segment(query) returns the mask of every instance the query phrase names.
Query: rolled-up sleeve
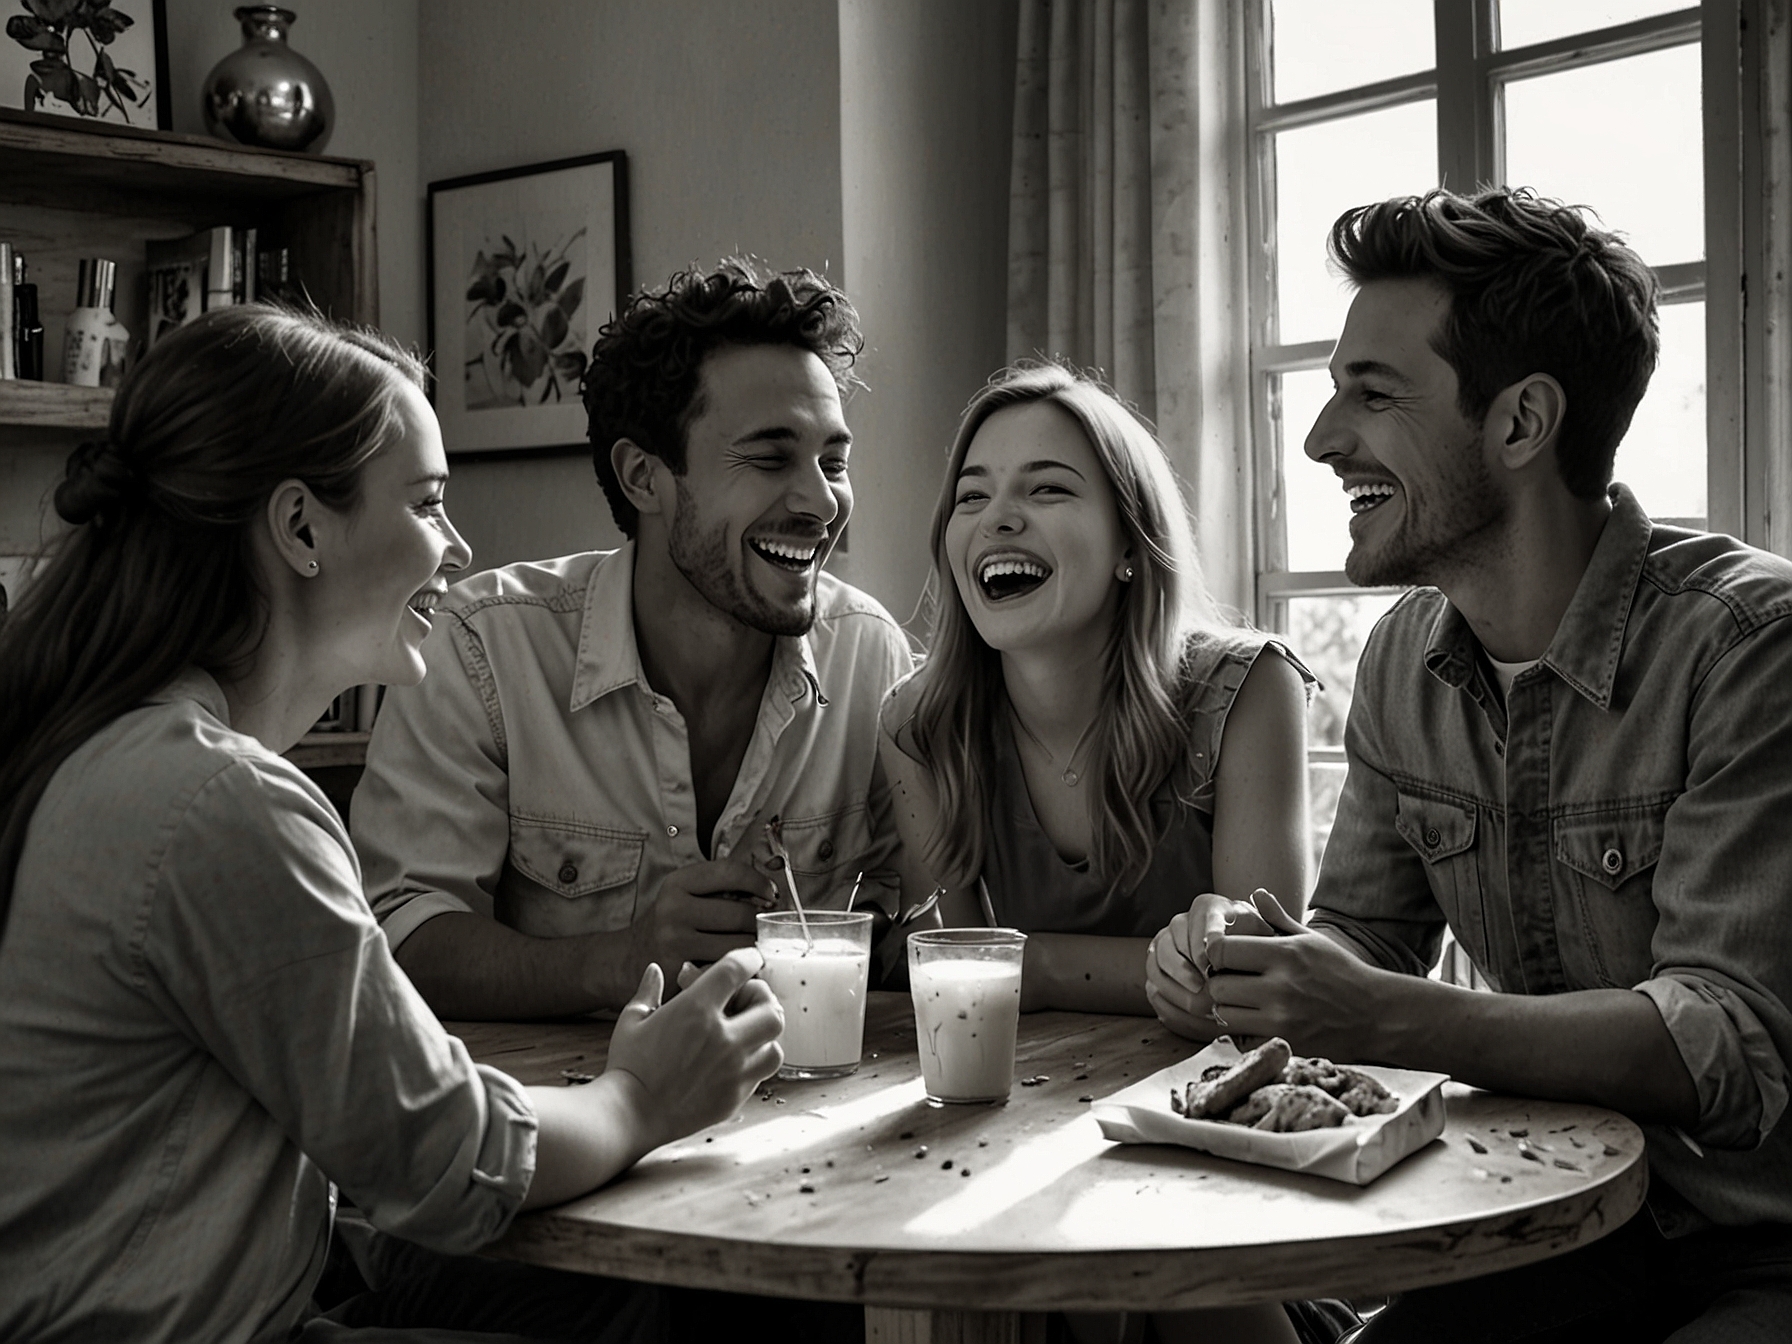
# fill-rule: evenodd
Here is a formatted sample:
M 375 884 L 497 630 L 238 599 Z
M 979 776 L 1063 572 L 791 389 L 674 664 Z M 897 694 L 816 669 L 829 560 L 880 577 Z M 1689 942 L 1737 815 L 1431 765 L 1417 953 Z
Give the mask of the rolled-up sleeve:
M 165 1009 L 379 1228 L 444 1253 L 468 1253 L 503 1232 L 529 1189 L 535 1165 L 536 1119 L 525 1089 L 502 1073 L 474 1065 L 461 1042 L 446 1034 L 398 967 L 366 904 L 346 835 L 307 782 L 272 768 L 240 762 L 209 782 L 173 842 L 153 911 L 149 987 Z
M 503 724 L 481 642 L 459 615 L 450 612 L 423 646 L 428 672 L 420 685 L 388 689 L 367 750 L 366 768 L 351 804 L 351 829 L 364 874 L 367 898 L 394 950 L 425 921 L 447 911 L 493 915 L 494 896 L 509 847 L 509 781 Z
M 1759 1146 L 1785 1114 L 1788 1090 L 1787 1058 L 1792 1055 L 1792 957 L 1787 954 L 1787 929 L 1792 926 L 1792 847 L 1786 835 L 1792 813 L 1792 618 L 1782 618 L 1744 636 L 1713 665 L 1694 699 L 1688 731 L 1687 787 L 1667 810 L 1662 852 L 1651 893 L 1659 915 L 1651 947 L 1652 975 L 1635 988 L 1655 1002 L 1698 1090 L 1701 1116 L 1692 1137 L 1715 1148 L 1746 1149 Z

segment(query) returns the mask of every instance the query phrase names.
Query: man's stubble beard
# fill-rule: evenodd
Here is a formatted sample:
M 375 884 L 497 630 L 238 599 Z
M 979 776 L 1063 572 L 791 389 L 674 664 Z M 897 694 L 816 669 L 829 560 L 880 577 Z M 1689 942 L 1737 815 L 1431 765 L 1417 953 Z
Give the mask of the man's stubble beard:
M 1400 528 L 1375 551 L 1354 543 L 1345 561 L 1346 578 L 1359 587 L 1443 585 L 1449 576 L 1482 563 L 1509 516 L 1509 503 L 1496 487 L 1492 474 L 1480 457 L 1479 433 L 1452 450 L 1465 465 L 1454 478 L 1439 482 L 1438 491 L 1426 509 L 1428 519 L 1416 516 L 1411 495 L 1402 487 L 1404 516 Z
M 779 608 L 752 589 L 730 562 L 732 557 L 723 529 L 704 530 L 698 509 L 681 476 L 674 478 L 678 510 L 668 535 L 668 553 L 675 567 L 712 607 L 749 628 L 775 636 L 803 636 L 812 628 L 815 612 L 813 578 L 806 598 L 798 609 Z

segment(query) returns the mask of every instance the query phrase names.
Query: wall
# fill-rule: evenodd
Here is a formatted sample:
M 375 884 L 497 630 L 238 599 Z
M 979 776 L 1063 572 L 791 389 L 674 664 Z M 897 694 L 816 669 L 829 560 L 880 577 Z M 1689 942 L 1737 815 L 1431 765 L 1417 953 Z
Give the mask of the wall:
M 290 45 L 319 68 L 332 90 L 338 123 L 325 151 L 328 155 L 371 160 L 376 166 L 381 326 L 402 340 L 421 345 L 424 335 L 421 187 L 418 162 L 419 92 L 418 39 L 420 21 L 419 0 L 293 0 L 298 18 L 289 31 Z M 200 98 L 201 85 L 214 64 L 243 42 L 231 0 L 166 0 L 174 131 L 205 135 Z
M 852 523 L 848 577 L 872 592 L 919 635 L 912 617 L 931 566 L 925 534 L 949 446 L 962 406 L 1004 360 L 1009 173 L 1017 15 L 1017 0 L 841 0 L 841 93 L 846 283 L 864 321 L 869 346 L 859 368 L 867 385 L 848 408 L 856 439 L 852 473 L 861 506 Z
M 836 0 L 539 0 L 525 6 L 476 0 L 431 0 L 420 34 L 420 159 L 424 181 L 612 149 L 629 154 L 635 283 L 654 283 L 693 263 L 706 266 L 731 253 L 752 253 L 779 267 L 806 265 L 840 275 L 842 228 L 838 18 Z M 586 456 L 455 463 L 448 497 L 452 515 L 474 549 L 476 567 L 613 544 L 618 540 Z

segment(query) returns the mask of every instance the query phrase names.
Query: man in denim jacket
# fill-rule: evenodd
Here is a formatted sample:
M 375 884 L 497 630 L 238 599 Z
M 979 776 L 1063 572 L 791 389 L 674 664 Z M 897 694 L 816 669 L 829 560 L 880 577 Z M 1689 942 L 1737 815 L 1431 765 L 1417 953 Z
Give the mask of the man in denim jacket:
M 458 582 L 436 610 L 424 684 L 387 693 L 350 818 L 369 899 L 401 966 L 439 1015 L 472 1019 L 554 1016 L 622 1006 L 650 960 L 673 982 L 685 960 L 707 962 L 754 941 L 755 913 L 789 891 L 772 883 L 766 824 L 776 815 L 803 900 L 818 907 L 895 905 L 894 822 L 875 747 L 881 698 L 912 666 L 905 636 L 878 602 L 821 569 L 851 515 L 850 435 L 841 406 L 862 337 L 847 296 L 810 270 L 765 275 L 736 262 L 634 296 L 599 336 L 583 385 L 597 476 L 627 546 L 504 567 Z
M 1330 365 L 1337 390 L 1307 437 L 1307 455 L 1336 471 L 1353 511 L 1347 574 L 1359 585 L 1419 584 L 1378 625 L 1362 658 L 1345 740 L 1350 768 L 1305 931 L 1259 895 L 1255 909 L 1206 897 L 1155 945 L 1149 989 L 1164 1021 L 1188 1035 L 1280 1034 L 1308 1053 L 1442 1071 L 1488 1089 L 1611 1106 L 1645 1126 L 1653 1182 L 1647 1208 L 1616 1234 L 1555 1260 L 1479 1280 L 1409 1294 L 1371 1323 L 1364 1340 L 1792 1340 L 1792 1125 L 1785 1122 L 1792 1035 L 1792 565 L 1726 537 L 1652 524 L 1612 473 L 1614 454 L 1657 362 L 1656 281 L 1636 254 L 1571 210 L 1518 190 L 1463 197 L 1440 191 L 1351 210 L 1332 228 L 1331 254 L 1359 289 Z M 1426 979 L 1447 926 L 1495 991 L 1484 993 Z

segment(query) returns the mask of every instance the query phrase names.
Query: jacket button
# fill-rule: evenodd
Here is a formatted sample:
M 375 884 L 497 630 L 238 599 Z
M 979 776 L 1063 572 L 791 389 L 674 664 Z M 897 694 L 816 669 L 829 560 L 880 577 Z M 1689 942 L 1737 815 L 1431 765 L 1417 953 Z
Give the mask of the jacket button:
M 831 840 L 827 839 L 823 839 L 818 847 L 818 855 L 824 861 L 829 860 L 833 857 L 835 850 Z
M 562 885 L 572 885 L 578 877 L 578 869 L 573 863 L 569 862 L 562 865 L 558 873 L 558 879 Z
M 1438 829 L 1434 827 L 1427 827 L 1423 837 L 1427 847 L 1436 848 L 1441 842 L 1441 835 Z
M 1624 860 L 1620 851 L 1614 847 L 1610 847 L 1604 853 L 1601 860 L 1604 871 L 1610 875 L 1616 875 L 1623 868 Z

